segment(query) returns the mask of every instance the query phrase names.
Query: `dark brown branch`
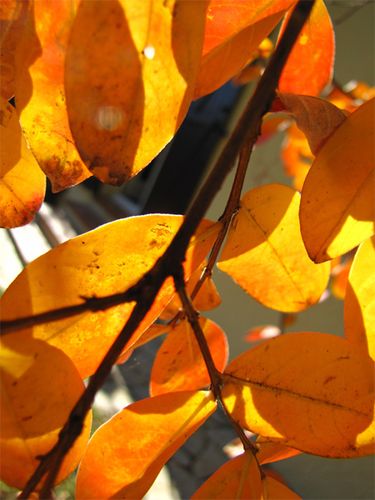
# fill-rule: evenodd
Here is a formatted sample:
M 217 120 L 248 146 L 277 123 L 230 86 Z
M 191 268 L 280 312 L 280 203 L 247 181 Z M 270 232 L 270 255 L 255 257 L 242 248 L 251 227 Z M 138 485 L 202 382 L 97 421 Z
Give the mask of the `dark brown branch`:
M 28 498 L 41 481 L 46 476 L 43 490 L 48 493 L 59 469 L 62 460 L 82 430 L 83 422 L 92 404 L 96 393 L 103 384 L 113 365 L 152 304 L 166 277 L 175 275 L 180 270 L 190 239 L 230 170 L 236 157 L 244 144 L 248 144 L 251 149 L 256 141 L 263 114 L 266 113 L 274 97 L 276 87 L 283 67 L 300 31 L 310 12 L 314 1 L 300 0 L 295 8 L 278 46 L 261 78 L 253 95 L 215 166 L 193 203 L 186 216 L 182 225 L 164 254 L 141 280 L 140 294 L 135 307 L 125 326 L 109 350 L 95 373 L 91 378 L 88 386 L 74 407 L 66 423 L 60 433 L 58 441 L 48 454 L 43 458 L 21 494 L 20 498 Z

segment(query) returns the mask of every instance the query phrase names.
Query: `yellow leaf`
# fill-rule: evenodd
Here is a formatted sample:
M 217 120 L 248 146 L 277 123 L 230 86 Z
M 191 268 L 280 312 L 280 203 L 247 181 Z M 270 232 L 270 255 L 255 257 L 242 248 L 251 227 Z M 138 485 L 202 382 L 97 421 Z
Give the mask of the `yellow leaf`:
M 344 121 L 333 133 L 320 150 L 306 178 L 302 191 L 300 217 L 302 237 L 310 257 L 316 262 L 322 262 L 347 252 L 374 233 L 375 207 L 374 187 L 375 183 L 375 150 L 373 146 L 373 135 L 375 116 L 375 98 L 361 106 Z
M 56 442 L 61 428 L 65 423 L 72 408 L 84 389 L 84 385 L 74 365 L 64 353 L 42 341 L 25 336 L 21 345 L 12 334 L 2 338 L 0 356 L 1 392 L 1 437 L 0 442 L 1 468 L 1 479 L 10 485 L 21 489 L 39 464 L 38 456 L 46 454 Z M 87 444 L 91 426 L 91 412 L 86 419 L 83 432 L 65 457 L 56 482 L 65 478 L 79 463 Z
M 224 500 L 231 499 L 250 499 L 257 500 L 261 498 L 262 486 L 259 467 L 252 453 L 248 451 L 227 462 L 216 471 L 192 496 L 192 500 L 220 499 Z
M 111 498 L 142 498 L 152 484 L 164 464 L 196 429 L 216 410 L 216 404 L 211 393 L 202 391 L 200 392 L 190 392 L 170 393 L 142 400 L 130 405 L 99 428 L 91 439 L 86 453 L 78 471 L 76 490 L 76 499 Z
M 302 310 L 317 302 L 325 289 L 329 275 L 329 264 L 317 266 L 308 258 L 300 233 L 298 215 L 300 195 L 288 186 L 273 184 L 263 186 L 250 191 L 242 198 L 240 209 L 233 221 L 218 267 L 229 275 L 254 298 L 266 306 L 285 312 L 294 312 Z
M 302 498 L 294 492 L 281 482 L 273 477 L 266 471 L 262 479 L 263 493 L 262 500 L 297 500 Z
M 192 329 L 188 321 L 184 319 L 174 328 L 169 329 L 168 334 L 155 357 L 150 378 L 150 394 L 154 396 L 162 393 L 175 391 L 199 389 L 209 385 L 210 380 L 204 360 Z M 211 320 L 201 317 L 200 324 L 208 345 L 216 367 L 221 372 L 225 369 L 228 357 L 228 346 L 226 336 L 223 330 Z
M 16 111 L 13 107 L 1 98 L 0 121 L 0 221 L 1 227 L 14 227 L 23 225 L 31 221 L 39 209 L 45 195 L 45 177 L 27 146 L 22 134 Z
M 375 451 L 374 395 L 374 363 L 355 346 L 344 339 L 329 334 L 313 333 L 294 333 L 284 335 L 262 343 L 255 348 L 244 353 L 227 366 L 222 394 L 226 406 L 234 418 L 244 427 L 270 440 L 310 453 L 328 457 L 352 457 L 370 454 Z
M 191 101 L 202 47 L 205 16 L 207 1 L 189 2 L 182 0 L 165 1 L 161 0 L 136 1 L 132 0 L 109 0 L 98 2 L 82 0 L 72 27 L 67 54 L 65 80 L 69 121 L 76 144 L 81 156 L 92 172 L 104 182 L 118 185 L 129 179 L 148 164 L 173 137 L 186 114 Z
M 355 256 L 349 275 L 344 304 L 344 312 L 345 334 L 349 341 L 356 343 L 358 345 L 375 360 L 375 237 L 367 240 L 360 245 Z
M 71 305 L 82 303 L 84 297 L 100 297 L 124 291 L 137 282 L 152 266 L 165 250 L 182 223 L 183 217 L 170 215 L 146 215 L 115 221 L 72 239 L 58 246 L 29 264 L 4 293 L 2 300 L 2 319 L 13 319 Z M 18 337 L 21 344 L 24 337 L 31 334 L 35 337 L 40 338 L 61 349 L 73 360 L 82 376 L 86 377 L 93 373 L 117 335 L 121 330 L 134 307 L 134 303 L 126 303 L 103 311 L 87 312 L 57 321 L 25 329 L 12 335 Z M 219 227 L 205 220 L 190 244 L 185 265 L 185 269 L 187 277 L 200 265 L 215 240 Z M 174 293 L 173 281 L 170 277 L 164 284 L 151 308 L 133 336 L 129 349 L 147 327 L 152 324 L 169 301 Z

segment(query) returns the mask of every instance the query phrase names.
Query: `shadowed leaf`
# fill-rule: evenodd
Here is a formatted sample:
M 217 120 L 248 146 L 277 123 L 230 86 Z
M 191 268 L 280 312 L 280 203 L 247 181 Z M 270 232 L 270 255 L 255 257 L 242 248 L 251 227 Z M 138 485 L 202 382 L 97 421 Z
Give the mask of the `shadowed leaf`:
M 262 478 L 263 494 L 262 498 L 265 500 L 296 500 L 301 499 L 301 497 L 276 478 L 272 477 L 266 470 L 264 477 Z

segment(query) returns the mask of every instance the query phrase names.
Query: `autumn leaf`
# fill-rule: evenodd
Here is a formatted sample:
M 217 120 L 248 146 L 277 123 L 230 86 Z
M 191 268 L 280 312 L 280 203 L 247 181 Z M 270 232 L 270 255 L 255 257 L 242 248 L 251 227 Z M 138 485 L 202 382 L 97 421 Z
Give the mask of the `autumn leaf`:
M 353 259 L 349 258 L 344 261 L 340 260 L 339 264 L 332 267 L 331 274 L 331 279 L 330 288 L 332 293 L 337 299 L 344 300 L 347 288 L 348 278 L 352 263 Z
M 2 337 L 0 354 L 1 394 L 1 437 L 0 441 L 1 467 L 1 477 L 7 484 L 22 489 L 39 463 L 38 457 L 47 453 L 56 442 L 60 430 L 66 421 L 71 410 L 84 389 L 84 385 L 76 369 L 67 356 L 58 349 L 42 341 L 25 336 L 21 345 L 13 335 Z M 65 478 L 78 464 L 85 450 L 88 441 L 91 425 L 91 413 L 89 413 L 84 426 L 83 432 L 65 457 L 56 482 Z
M 281 151 L 281 161 L 282 159 L 285 174 L 293 178 L 293 186 L 296 190 L 301 191 L 304 182 L 311 165 L 314 158 L 312 154 L 306 138 L 302 131 L 293 122 L 286 132 Z
M 333 133 L 320 150 L 306 178 L 302 191 L 300 214 L 301 232 L 307 250 L 312 260 L 322 262 L 344 254 L 372 235 L 374 231 L 375 209 L 374 182 L 375 151 L 373 147 L 373 135 L 375 116 L 375 99 L 364 104 L 348 117 Z
M 352 266 L 350 270 L 344 305 L 344 314 L 345 334 L 348 340 L 358 345 L 375 360 L 375 237 L 367 240 L 360 245 L 354 258 Z
M 183 392 L 166 394 L 142 400 L 130 405 L 100 427 L 92 437 L 79 469 L 77 477 L 76 499 L 111 498 L 142 498 L 154 481 L 164 464 L 186 440 L 217 408 L 211 392 L 200 392 Z
M 257 49 L 262 40 L 267 37 L 280 20 L 288 8 L 293 4 L 295 0 L 276 0 L 272 2 L 261 0 L 237 0 L 233 1 L 211 0 L 208 7 L 202 56 L 195 91 L 195 98 L 211 93 L 233 77 L 253 59 L 257 56 Z
M 241 499 L 251 499 L 256 500 L 261 498 L 262 485 L 259 467 L 254 456 L 250 451 L 246 452 L 227 462 L 216 471 L 192 496 L 192 500 L 220 499 L 225 500 L 230 498 Z
M 372 454 L 375 448 L 374 393 L 373 361 L 355 346 L 344 339 L 332 335 L 315 333 L 292 333 L 269 340 L 244 353 L 230 363 L 227 368 L 222 393 L 225 404 L 232 417 L 244 427 L 272 441 L 310 453 L 328 457 L 352 457 Z
M 332 77 L 335 52 L 335 38 L 332 23 L 328 12 L 323 0 L 316 0 L 312 11 L 309 18 L 305 24 L 289 56 L 279 79 L 279 88 L 280 92 L 297 94 L 319 95 L 326 85 L 330 83 Z M 284 20 L 280 32 L 280 37 L 283 32 L 290 18 L 291 10 Z
M 199 389 L 210 385 L 210 378 L 204 360 L 192 329 L 188 321 L 184 319 L 175 328 L 169 328 L 167 336 L 156 355 L 150 377 L 150 394 L 153 396 L 167 392 Z M 200 324 L 205 337 L 216 367 L 221 372 L 225 369 L 228 357 L 228 346 L 226 336 L 222 329 L 211 320 L 201 317 Z
M 257 300 L 268 307 L 286 312 L 295 312 L 305 309 L 318 301 L 326 286 L 329 275 L 329 265 L 317 266 L 312 263 L 307 254 L 301 238 L 298 220 L 299 194 L 287 186 L 273 184 L 259 187 L 246 193 L 241 201 L 240 209 L 234 219 L 218 265 L 219 269 L 227 273 L 248 293 Z
M 2 300 L 2 319 L 13 319 L 54 309 L 82 303 L 85 297 L 100 297 L 125 291 L 143 276 L 163 253 L 181 225 L 183 217 L 170 215 L 145 215 L 115 221 L 72 239 L 56 247 L 29 264 L 4 293 Z M 60 320 L 28 328 L 14 334 L 22 344 L 24 337 L 32 334 L 35 338 L 40 338 L 61 349 L 73 360 L 82 376 L 86 377 L 94 372 L 116 336 L 122 329 L 134 306 L 134 303 L 126 303 L 103 311 L 86 312 Z M 220 226 L 204 221 L 190 244 L 185 263 L 185 271 L 187 278 L 200 265 L 214 241 Z M 134 334 L 128 348 L 129 350 L 144 330 L 153 323 L 170 300 L 174 292 L 173 280 L 169 278 L 164 284 L 152 306 Z
M 1 145 L 0 154 L 0 226 L 9 228 L 23 225 L 31 221 L 43 202 L 45 191 L 45 176 L 41 170 L 23 138 L 16 111 L 13 106 L 1 98 L 0 121 L 0 141 Z
M 254 342 L 271 338 L 275 337 L 281 334 L 281 331 L 279 327 L 274 325 L 263 325 L 251 328 L 246 334 L 245 339 L 248 342 Z
M 301 497 L 276 478 L 272 477 L 268 471 L 266 471 L 262 480 L 263 494 L 262 498 L 265 500 L 296 500 L 301 499 Z
M 288 447 L 276 442 L 269 441 L 263 440 L 261 437 L 257 439 L 256 444 L 259 450 L 256 456 L 259 463 L 263 465 L 264 464 L 271 463 L 287 459 L 297 455 L 301 453 L 301 451 L 293 448 Z
M 186 114 L 192 98 L 203 40 L 204 25 L 207 1 L 194 2 L 153 0 L 145 2 L 135 2 L 131 0 L 108 0 L 101 2 L 82 0 L 80 4 L 72 27 L 66 59 L 65 85 L 70 127 L 80 155 L 93 173 L 104 182 L 119 185 L 131 178 L 149 163 L 173 137 Z

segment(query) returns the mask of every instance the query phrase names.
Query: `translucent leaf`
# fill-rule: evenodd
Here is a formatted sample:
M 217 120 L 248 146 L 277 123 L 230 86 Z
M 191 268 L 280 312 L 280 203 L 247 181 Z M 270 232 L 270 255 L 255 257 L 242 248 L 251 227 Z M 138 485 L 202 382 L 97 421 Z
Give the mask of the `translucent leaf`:
M 165 463 L 186 440 L 217 409 L 211 392 L 200 392 L 183 392 L 163 395 L 142 400 L 130 405 L 99 428 L 91 438 L 87 451 L 78 471 L 76 490 L 76 499 L 111 498 L 142 498 L 149 488 Z
M 23 225 L 31 221 L 38 210 L 44 198 L 46 181 L 44 175 L 26 144 L 18 120 L 16 109 L 1 98 L 0 123 L 0 141 L 1 145 L 0 154 L 0 227 L 14 227 Z
M 335 38 L 332 23 L 328 12 L 323 0 L 316 0 L 312 11 L 309 18 L 305 24 L 289 57 L 279 80 L 279 91 L 298 94 L 318 95 L 331 80 L 333 72 L 333 68 L 335 52 Z M 292 12 L 290 12 L 286 17 L 279 33 L 283 32 Z
M 260 437 L 256 443 L 259 449 L 259 451 L 257 455 L 257 459 L 260 464 L 265 464 L 283 460 L 290 458 L 297 455 L 301 453 L 300 450 L 295 449 L 287 447 L 276 442 L 268 441 L 263 441 Z
M 118 220 L 72 239 L 56 247 L 28 265 L 10 286 L 2 297 L 2 319 L 13 319 L 71 305 L 82 303 L 83 297 L 103 296 L 124 291 L 137 282 L 163 253 L 182 223 L 183 217 L 170 215 L 147 215 Z M 25 329 L 18 333 L 13 333 L 22 344 L 23 337 L 31 334 L 60 348 L 74 361 L 83 378 L 93 373 L 116 336 L 121 330 L 134 307 L 134 303 L 126 303 L 103 311 L 87 312 L 57 321 Z M 185 264 L 186 275 L 189 276 L 201 263 L 215 240 L 219 227 L 205 220 L 198 232 L 197 237 L 192 239 Z M 133 336 L 129 349 L 145 329 L 153 323 L 174 293 L 173 279 L 168 279 L 164 284 L 153 305 Z
M 207 1 L 189 2 L 176 0 L 139 2 L 132 0 L 109 0 L 98 2 L 82 0 L 72 27 L 67 54 L 65 80 L 69 121 L 74 139 L 81 156 L 92 172 L 104 182 L 119 185 L 132 177 L 149 163 L 173 137 L 186 114 L 191 101 L 202 48 L 205 17 Z
M 198 344 L 189 322 L 185 319 L 178 324 L 175 328 L 171 329 L 156 355 L 152 369 L 150 380 L 150 394 L 155 395 L 175 391 L 199 389 L 210 385 L 210 380 L 205 363 Z M 226 336 L 222 329 L 212 321 L 202 317 L 200 323 L 216 367 L 219 371 L 223 371 L 226 365 L 228 356 L 228 346 Z
M 49 178 L 55 192 L 76 184 L 82 181 L 91 175 L 78 154 L 69 128 L 64 87 L 64 62 L 70 29 L 75 13 L 77 0 L 39 0 L 34 3 L 34 12 L 35 26 L 30 27 L 29 31 L 35 30 L 33 37 L 37 36 L 43 49 L 39 57 L 29 53 L 30 49 L 30 35 L 24 37 L 17 49 L 17 57 L 24 58 L 24 54 L 29 54 L 29 71 L 24 71 L 16 77 L 16 91 L 17 109 L 20 114 L 21 125 L 32 150 L 40 166 Z M 58 30 L 56 23 L 58 19 Z
M 286 10 L 293 4 L 293 0 L 276 0 L 272 2 L 256 0 L 238 0 L 227 2 L 220 0 L 210 0 L 207 15 L 203 49 L 198 78 L 195 91 L 195 98 L 211 93 L 233 77 L 257 55 L 257 48 L 262 41 L 273 29 L 281 19 Z
M 351 341 L 357 344 L 375 360 L 375 237 L 367 240 L 360 245 L 355 256 L 349 275 L 349 279 L 344 304 L 345 336 Z
M 216 471 L 192 496 L 192 500 L 220 499 L 225 500 L 232 498 L 239 499 L 251 499 L 256 500 L 261 498 L 262 486 L 259 467 L 252 453 L 249 451 L 227 462 Z
M 300 233 L 298 215 L 300 198 L 298 193 L 286 186 L 273 184 L 259 187 L 246 193 L 242 200 L 240 209 L 233 221 L 218 267 L 229 275 L 254 298 L 266 306 L 285 312 L 294 312 L 302 310 L 317 302 L 325 289 L 329 275 L 329 265 L 317 266 L 308 258 Z
M 343 300 L 345 297 L 350 269 L 352 264 L 352 258 L 350 258 L 345 261 L 340 263 L 332 268 L 331 275 L 331 279 L 330 288 L 334 296 L 338 299 Z
M 262 498 L 265 500 L 297 500 L 302 498 L 280 481 L 273 477 L 266 470 L 264 477 L 262 478 L 263 494 Z
M 374 187 L 375 183 L 375 150 L 373 146 L 373 135 L 375 116 L 375 99 L 364 104 L 348 117 L 334 132 L 320 150 L 307 176 L 302 191 L 300 214 L 301 232 L 307 250 L 312 260 L 322 262 L 347 252 L 372 235 L 374 231 L 375 207 Z
M 301 192 L 303 184 L 314 158 L 312 154 L 306 138 L 302 131 L 293 123 L 286 132 L 281 151 L 281 157 L 284 167 L 284 171 L 287 176 L 293 177 L 293 187 Z
M 373 453 L 375 448 L 374 397 L 374 365 L 371 359 L 365 355 L 355 346 L 344 339 L 332 335 L 315 333 L 291 333 L 263 342 L 255 348 L 242 354 L 227 366 L 227 374 L 222 393 L 226 406 L 236 420 L 244 427 L 270 440 L 313 454 L 329 457 L 354 457 Z
M 39 464 L 38 456 L 46 454 L 56 442 L 61 428 L 64 424 L 72 408 L 84 389 L 84 385 L 74 365 L 64 353 L 42 341 L 25 336 L 21 345 L 13 335 L 2 337 L 0 354 L 1 394 L 1 438 L 0 442 L 1 466 L 1 479 L 10 485 L 21 489 Z M 78 464 L 86 448 L 91 426 L 91 413 L 86 420 L 83 432 L 65 458 L 59 473 L 57 483 L 65 478 Z

